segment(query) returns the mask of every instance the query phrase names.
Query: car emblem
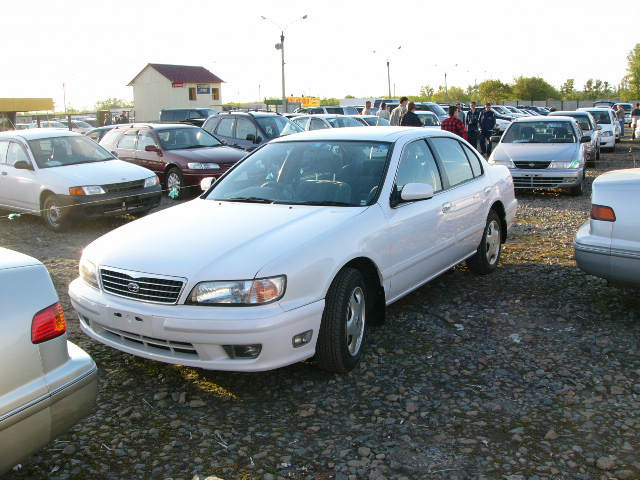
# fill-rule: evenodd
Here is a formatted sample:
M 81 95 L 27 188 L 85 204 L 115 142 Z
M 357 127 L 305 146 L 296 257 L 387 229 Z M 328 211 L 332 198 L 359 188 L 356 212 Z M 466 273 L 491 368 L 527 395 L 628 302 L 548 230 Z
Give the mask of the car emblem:
M 131 282 L 127 285 L 128 290 L 133 293 L 137 293 L 140 291 L 140 287 L 137 283 Z
M 529 167 L 533 168 L 535 165 L 534 163 L 529 163 Z

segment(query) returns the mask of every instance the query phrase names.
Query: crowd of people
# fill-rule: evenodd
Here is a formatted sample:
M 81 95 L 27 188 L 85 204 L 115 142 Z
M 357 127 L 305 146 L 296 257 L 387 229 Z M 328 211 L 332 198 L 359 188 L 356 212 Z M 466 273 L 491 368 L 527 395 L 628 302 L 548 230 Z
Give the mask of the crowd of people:
M 128 113 L 123 111 L 120 115 L 117 114 L 112 117 L 108 114 L 104 112 L 102 119 L 102 124 L 104 125 L 127 124 L 131 122 L 129 118 Z

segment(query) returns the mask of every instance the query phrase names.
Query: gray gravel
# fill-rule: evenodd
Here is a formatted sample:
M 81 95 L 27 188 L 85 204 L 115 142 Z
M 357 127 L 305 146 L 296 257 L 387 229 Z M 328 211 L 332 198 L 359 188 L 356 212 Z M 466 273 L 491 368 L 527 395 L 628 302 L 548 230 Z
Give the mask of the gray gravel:
M 62 235 L 52 234 L 36 219 L 24 215 L 9 221 L 6 212 L 0 212 L 0 244 L 37 257 L 48 266 L 70 322 L 69 338 L 87 350 L 98 363 L 100 374 L 99 401 L 92 415 L 2 479 L 258 479 L 263 480 L 506 479 L 511 480 L 640 478 L 640 292 L 608 288 L 603 280 L 587 276 L 574 266 L 572 241 L 575 231 L 588 217 L 590 191 L 581 199 L 553 192 L 519 193 L 518 219 L 503 252 L 501 267 L 493 276 L 476 277 L 461 265 L 390 307 L 386 326 L 370 330 L 362 365 L 349 375 L 333 375 L 317 370 L 311 361 L 270 372 L 246 374 L 205 371 L 156 363 L 121 353 L 91 341 L 80 333 L 65 290 L 76 274 L 82 246 L 130 218 L 92 222 Z M 634 157 L 640 162 L 640 142 L 625 142 L 616 154 L 603 154 L 601 167 L 589 171 L 590 180 L 607 169 L 631 167 Z M 174 203 L 163 199 L 164 209 Z

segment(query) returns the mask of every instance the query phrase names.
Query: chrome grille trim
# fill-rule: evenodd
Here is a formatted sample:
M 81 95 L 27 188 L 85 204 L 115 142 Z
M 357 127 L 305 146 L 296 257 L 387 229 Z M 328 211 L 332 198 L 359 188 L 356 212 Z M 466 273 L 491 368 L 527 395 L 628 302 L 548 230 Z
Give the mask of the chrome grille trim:
M 103 290 L 110 294 L 131 299 L 145 302 L 167 304 L 176 304 L 187 281 L 183 278 L 158 275 L 140 272 L 136 272 L 107 267 L 100 267 L 100 277 Z M 132 288 L 133 283 L 138 288 Z
M 139 180 L 114 184 L 107 184 L 102 186 L 106 193 L 120 193 L 142 189 L 144 188 L 145 179 Z
M 149 352 L 156 350 L 160 350 L 160 354 L 165 356 L 169 355 L 178 358 L 199 358 L 198 353 L 191 343 L 158 339 L 128 332 L 117 329 L 109 328 L 102 325 L 100 326 L 108 336 L 117 337 L 116 339 L 111 338 L 121 344 L 138 350 L 142 349 Z
M 521 177 L 513 176 L 514 186 L 517 188 L 557 188 L 561 184 L 566 183 L 566 179 L 563 177 Z

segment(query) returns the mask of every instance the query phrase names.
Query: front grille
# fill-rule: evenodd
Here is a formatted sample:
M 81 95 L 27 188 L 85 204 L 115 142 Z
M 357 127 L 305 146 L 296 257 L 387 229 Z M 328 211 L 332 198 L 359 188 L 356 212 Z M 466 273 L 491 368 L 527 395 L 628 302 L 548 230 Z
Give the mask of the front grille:
M 514 185 L 517 188 L 557 188 L 559 184 L 565 183 L 565 177 L 513 177 Z
M 150 276 L 144 273 L 130 272 L 108 268 L 101 268 L 100 271 L 103 289 L 107 292 L 116 295 L 142 301 L 167 304 L 176 304 L 185 283 L 187 279 L 178 279 L 171 277 Z
M 120 193 L 138 190 L 144 188 L 145 179 L 139 180 L 114 184 L 108 184 L 102 186 L 106 193 Z
M 106 333 L 105 337 L 111 337 L 111 339 L 125 346 L 152 353 L 156 353 L 160 355 L 167 355 L 178 358 L 200 358 L 196 350 L 191 343 L 173 341 L 153 338 L 107 327 L 101 326 Z
M 537 161 L 514 161 L 516 168 L 521 169 L 547 169 L 551 162 L 547 161 L 543 162 Z

